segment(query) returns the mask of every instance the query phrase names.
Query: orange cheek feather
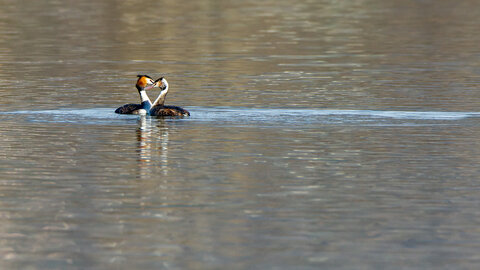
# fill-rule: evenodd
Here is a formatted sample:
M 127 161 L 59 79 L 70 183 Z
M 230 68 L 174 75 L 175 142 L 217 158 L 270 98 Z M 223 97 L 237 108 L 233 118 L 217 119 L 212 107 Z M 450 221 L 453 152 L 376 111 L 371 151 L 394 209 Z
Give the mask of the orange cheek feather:
M 138 85 L 142 87 L 145 87 L 147 85 L 147 81 L 145 77 L 141 77 L 137 82 L 137 86 Z

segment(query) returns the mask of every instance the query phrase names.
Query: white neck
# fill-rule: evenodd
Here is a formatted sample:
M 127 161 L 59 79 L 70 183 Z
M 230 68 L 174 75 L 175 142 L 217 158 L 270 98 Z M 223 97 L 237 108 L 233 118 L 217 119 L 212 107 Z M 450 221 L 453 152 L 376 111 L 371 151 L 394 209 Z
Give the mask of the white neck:
M 150 103 L 151 103 L 150 99 L 149 99 L 148 95 L 147 95 L 145 90 L 143 90 L 139 91 L 139 92 L 141 100 L 142 103 L 146 101 Z
M 159 95 L 155 100 L 152 105 L 152 107 L 158 105 L 162 105 L 163 107 L 165 100 L 165 98 L 168 92 L 169 86 L 167 81 L 165 79 L 163 82 L 165 86 L 165 89 L 161 91 Z

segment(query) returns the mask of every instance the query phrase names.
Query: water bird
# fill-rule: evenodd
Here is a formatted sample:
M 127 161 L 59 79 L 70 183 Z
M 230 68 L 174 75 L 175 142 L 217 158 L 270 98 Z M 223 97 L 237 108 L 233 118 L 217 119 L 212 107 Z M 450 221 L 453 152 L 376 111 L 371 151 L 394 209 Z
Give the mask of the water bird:
M 190 113 L 186 110 L 180 107 L 176 106 L 168 105 L 164 105 L 165 99 L 169 89 L 169 85 L 167 81 L 163 76 L 154 82 L 153 87 L 158 87 L 161 91 L 159 95 L 153 103 L 149 114 L 153 116 L 190 116 Z
M 139 93 L 141 101 L 141 104 L 126 104 L 116 109 L 114 113 L 123 114 L 144 114 L 142 115 L 148 114 L 151 108 L 152 108 L 152 104 L 146 92 L 146 91 L 155 87 L 155 82 L 152 78 L 147 75 L 137 75 L 138 79 L 136 83 L 136 87 Z

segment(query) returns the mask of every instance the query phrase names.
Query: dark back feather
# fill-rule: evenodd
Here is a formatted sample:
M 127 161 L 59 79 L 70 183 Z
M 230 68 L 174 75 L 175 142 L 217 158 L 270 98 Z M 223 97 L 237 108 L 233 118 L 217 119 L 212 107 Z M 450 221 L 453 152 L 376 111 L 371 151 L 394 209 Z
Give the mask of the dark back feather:
M 115 110 L 115 113 L 122 114 L 132 114 L 140 109 L 142 109 L 142 105 L 140 104 L 127 104 L 120 107 Z
M 157 105 L 150 110 L 150 115 L 155 116 L 190 116 L 190 113 L 186 110 L 180 107 L 176 106 L 165 106 Z

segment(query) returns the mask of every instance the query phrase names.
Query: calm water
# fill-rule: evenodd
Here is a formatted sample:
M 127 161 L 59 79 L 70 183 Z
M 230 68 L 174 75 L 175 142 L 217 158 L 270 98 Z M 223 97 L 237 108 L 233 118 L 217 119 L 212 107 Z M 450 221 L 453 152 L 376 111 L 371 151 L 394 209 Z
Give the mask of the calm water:
M 33 1 L 0 0 L 0 269 L 477 269 L 480 264 L 480 90 L 479 11 L 477 1 L 392 0 L 328 1 L 192 1 Z M 118 106 L 140 100 L 134 86 L 136 74 L 167 77 L 171 87 L 167 102 L 190 110 L 192 117 L 160 119 L 112 113 Z

